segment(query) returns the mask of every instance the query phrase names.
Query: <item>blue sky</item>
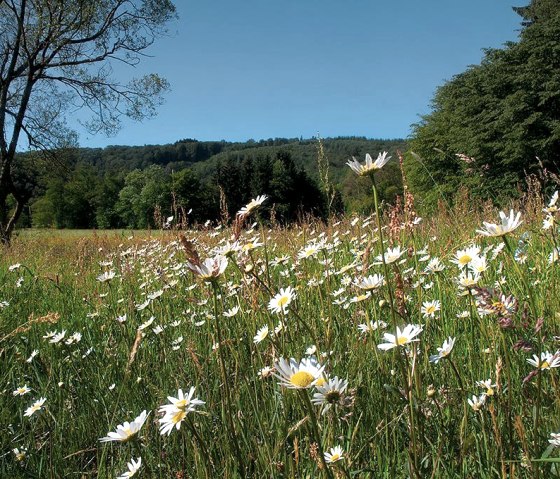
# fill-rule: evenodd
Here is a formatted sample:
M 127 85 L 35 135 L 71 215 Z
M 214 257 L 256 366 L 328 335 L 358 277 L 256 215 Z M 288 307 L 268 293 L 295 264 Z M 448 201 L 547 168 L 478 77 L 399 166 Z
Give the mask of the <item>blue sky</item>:
M 184 138 L 242 141 L 252 138 L 334 136 L 358 135 L 373 138 L 408 137 L 411 124 L 427 111 L 436 86 L 483 58 L 482 48 L 502 46 L 504 42 L 517 39 L 520 18 L 511 10 L 511 0 L 291 0 L 175 0 L 180 18 L 170 26 L 170 35 L 157 41 L 139 67 L 118 72 L 125 78 L 156 71 L 167 78 L 172 88 L 156 118 L 140 123 L 125 121 L 122 129 L 115 137 L 93 136 L 79 130 L 81 146 L 164 144 Z

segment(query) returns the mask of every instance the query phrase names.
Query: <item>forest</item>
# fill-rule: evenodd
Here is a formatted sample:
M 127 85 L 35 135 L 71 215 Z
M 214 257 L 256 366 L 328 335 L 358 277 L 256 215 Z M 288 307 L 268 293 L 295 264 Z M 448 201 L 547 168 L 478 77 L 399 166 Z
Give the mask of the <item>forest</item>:
M 187 138 L 168 145 L 149 145 L 140 147 L 110 146 L 102 149 L 80 148 L 50 152 L 47 158 L 34 153 L 23 154 L 15 178 L 30 194 L 29 206 L 20 219 L 19 226 L 90 229 L 127 228 L 145 229 L 161 227 L 171 215 L 175 224 L 202 224 L 206 222 L 228 222 L 241 207 L 257 195 L 267 195 L 270 199 L 263 211 L 263 218 L 285 224 L 310 217 L 323 218 L 350 210 L 369 213 L 373 206 L 368 182 L 349 173 L 346 163 L 353 155 L 362 160 L 367 152 L 389 151 L 396 160 L 383 171 L 379 181 L 382 199 L 392 201 L 402 188 L 396 152 L 407 148 L 404 140 L 372 140 L 364 138 L 290 139 L 278 138 L 240 143 L 221 141 L 205 142 Z

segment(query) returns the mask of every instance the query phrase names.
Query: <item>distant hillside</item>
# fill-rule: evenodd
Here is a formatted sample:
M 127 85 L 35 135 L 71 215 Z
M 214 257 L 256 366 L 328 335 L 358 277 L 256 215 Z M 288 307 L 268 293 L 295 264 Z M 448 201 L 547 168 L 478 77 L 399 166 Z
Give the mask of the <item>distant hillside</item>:
M 81 148 L 57 153 L 59 162 L 50 161 L 40 168 L 30 153 L 27 167 L 18 172 L 18 182 L 28 185 L 31 207 L 22 218 L 22 225 L 47 226 L 62 228 L 110 228 L 125 227 L 144 228 L 161 226 L 161 219 L 170 216 L 191 222 L 222 219 L 224 200 L 230 216 L 257 195 L 265 194 L 270 198 L 262 214 L 288 224 L 306 215 L 325 218 L 342 210 L 368 212 L 372 210 L 371 186 L 367 178 L 358 178 L 345 163 L 354 156 L 363 161 L 367 152 L 374 156 L 386 150 L 395 158 L 377 174 L 378 189 L 382 200 L 392 202 L 402 189 L 396 151 L 406 149 L 405 140 L 375 140 L 357 137 L 323 139 L 323 170 L 328 163 L 329 193 L 318 172 L 319 141 L 315 139 L 274 139 L 243 142 L 181 140 L 173 144 L 136 146 L 111 146 L 104 148 Z
M 249 157 L 255 160 L 266 157 L 274 157 L 281 151 L 289 153 L 297 166 L 301 166 L 312 178 L 317 178 L 318 172 L 317 166 L 318 148 L 318 139 L 276 139 L 238 144 L 234 143 L 227 144 L 226 148 L 210 157 L 205 161 L 194 165 L 194 169 L 204 177 L 211 175 L 218 163 L 233 160 L 241 161 Z M 330 172 L 334 183 L 341 183 L 344 179 L 349 170 L 345 163 L 353 156 L 364 159 L 366 152 L 376 156 L 378 152 L 387 151 L 394 155 L 398 149 L 404 151 L 407 143 L 402 139 L 390 140 L 369 139 L 358 137 L 350 137 L 348 138 L 327 138 L 322 140 L 324 151 L 329 162 Z
M 100 173 L 111 172 L 127 172 L 137 169 L 144 169 L 152 165 L 159 165 L 169 171 L 192 167 L 204 177 L 210 177 L 219 162 L 235 159 L 273 157 L 280 151 L 288 151 L 297 166 L 301 166 L 313 177 L 317 177 L 317 153 L 318 143 L 317 139 L 295 139 L 277 138 L 265 140 L 241 142 L 211 141 L 200 141 L 189 139 L 180 140 L 172 144 L 136 146 L 109 146 L 105 148 L 79 148 L 76 152 L 76 162 L 94 166 Z M 406 150 L 406 140 L 399 139 L 383 140 L 358 137 L 323 138 L 323 146 L 330 165 L 333 181 L 341 182 L 345 176 L 347 168 L 345 164 L 352 156 L 363 157 L 368 153 L 375 155 L 382 151 L 388 151 L 394 155 L 397 149 Z

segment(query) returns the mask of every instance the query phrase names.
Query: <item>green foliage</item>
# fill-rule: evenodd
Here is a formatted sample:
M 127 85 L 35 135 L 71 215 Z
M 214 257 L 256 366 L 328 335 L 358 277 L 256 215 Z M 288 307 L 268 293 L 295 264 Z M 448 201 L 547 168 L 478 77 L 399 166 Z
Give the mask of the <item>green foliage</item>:
M 438 198 L 450 199 L 460 186 L 467 186 L 475 197 L 502 202 L 516 194 L 527 174 L 543 168 L 555 172 L 559 171 L 557 161 L 560 151 L 560 9 L 557 2 L 535 2 L 522 14 L 530 22 L 522 32 L 518 43 L 509 43 L 502 49 L 487 50 L 481 64 L 469 68 L 438 89 L 432 103 L 433 111 L 414 126 L 411 148 L 418 156 L 408 154 L 407 166 L 415 192 L 421 195 L 428 205 L 434 205 Z
M 142 147 L 113 146 L 102 149 L 85 148 L 50 152 L 63 167 L 46 169 L 28 154 L 22 155 L 18 162 L 20 166 L 16 177 L 31 197 L 31 218 L 34 226 L 64 228 L 147 228 L 160 227 L 164 218 L 174 216 L 174 223 L 198 223 L 220 219 L 220 187 L 225 196 L 230 217 L 253 198 L 266 193 L 270 198 L 262 213 L 268 219 L 273 207 L 275 219 L 284 223 L 293 222 L 307 215 L 325 218 L 328 210 L 325 191 L 318 186 L 320 180 L 317 169 L 317 140 L 280 139 L 241 143 L 205 142 L 187 139 L 168 145 L 149 145 Z M 346 209 L 372 212 L 370 189 L 359 181 L 345 164 L 353 155 L 363 160 L 366 152 L 375 154 L 386 149 L 396 157 L 395 151 L 407 147 L 401 140 L 368 140 L 364 138 L 322 139 L 335 194 L 330 210 L 334 215 Z M 379 190 L 382 199 L 391 202 L 402 187 L 398 165 L 393 161 L 379 175 Z
M 548 443 L 559 430 L 558 325 L 560 274 L 558 228 L 542 230 L 542 215 L 522 214 L 523 224 L 504 238 L 481 237 L 477 232 L 483 220 L 496 221 L 498 214 L 481 215 L 462 207 L 429 217 L 414 227 L 396 228 L 406 217 L 380 224 L 390 238 L 385 243 L 372 221 L 350 216 L 330 225 L 306 223 L 288 228 L 243 229 L 237 237 L 246 251 L 232 252 L 224 271 L 211 283 L 191 273 L 185 266 L 192 258 L 171 232 L 22 232 L 9 248 L 0 250 L 0 407 L 0 478 L 118 477 L 132 458 L 143 457 L 139 478 L 244 479 L 329 478 L 373 479 L 558 478 L 558 448 Z M 282 387 L 270 371 L 280 358 L 311 358 L 312 353 L 324 368 L 324 378 L 346 380 L 349 387 L 324 394 L 325 404 L 308 407 L 302 400 L 321 396 L 315 386 L 300 391 Z M 168 435 L 160 435 L 161 408 L 180 387 L 186 395 L 192 386 L 203 405 L 190 404 L 184 421 Z M 201 259 L 215 257 L 216 247 L 232 240 L 232 228 L 188 232 Z M 98 440 L 143 411 L 150 414 L 136 437 L 126 442 L 105 444 Z M 290 286 L 297 294 L 286 306 L 286 314 L 269 310 L 270 300 Z M 320 470 L 317 464 L 321 451 L 339 445 L 345 458 Z M 132 172 L 126 184 L 148 185 L 160 171 L 157 166 L 146 172 Z M 409 324 L 423 327 L 415 340 L 403 343 L 392 335 Z M 404 253 L 385 269 L 377 258 L 391 246 Z M 197 187 L 193 175 L 175 177 L 176 191 Z M 362 279 L 375 274 L 384 277 L 369 294 L 364 294 Z M 274 169 L 283 174 L 291 168 L 287 156 L 273 160 Z M 38 398 L 46 398 L 42 408 L 29 416 L 25 412 Z M 527 362 L 548 351 L 546 363 Z M 12 392 L 25 385 L 31 390 L 21 397 Z M 378 346 L 390 342 L 396 347 L 386 352 Z M 268 336 L 252 339 L 266 325 Z M 13 449 L 28 451 L 20 462 Z M 290 181 L 276 185 L 290 191 Z M 234 444 L 239 444 L 239 467 Z M 476 285 L 465 281 L 467 272 Z M 473 396 L 481 406 L 472 408 Z

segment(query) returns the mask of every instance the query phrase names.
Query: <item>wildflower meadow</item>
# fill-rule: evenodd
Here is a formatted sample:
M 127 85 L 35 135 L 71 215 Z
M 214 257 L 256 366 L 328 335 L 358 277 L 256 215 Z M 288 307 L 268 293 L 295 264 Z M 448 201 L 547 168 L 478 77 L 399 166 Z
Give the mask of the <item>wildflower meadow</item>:
M 384 153 L 347 163 L 357 175 L 370 177 L 376 212 L 369 217 L 351 216 L 287 227 L 264 223 L 258 212 L 268 197 L 259 196 L 239 211 L 231 225 L 212 225 L 190 230 L 170 229 L 158 232 L 22 233 L 0 256 L 0 478 L 114 477 L 178 478 L 560 478 L 560 395 L 558 390 L 560 358 L 558 192 L 534 194 L 503 212 L 465 201 L 443 206 L 430 217 L 420 218 L 405 187 L 403 207 L 384 207 L 377 200 L 376 174 L 391 158 Z

